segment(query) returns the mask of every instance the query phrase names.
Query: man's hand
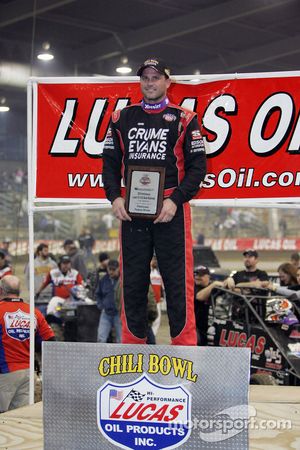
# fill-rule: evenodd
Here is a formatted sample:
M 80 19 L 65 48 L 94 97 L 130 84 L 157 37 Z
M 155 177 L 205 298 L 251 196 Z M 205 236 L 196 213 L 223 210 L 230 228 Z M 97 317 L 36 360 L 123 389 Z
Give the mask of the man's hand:
M 168 198 L 163 201 L 163 205 L 161 211 L 159 215 L 154 222 L 154 224 L 161 222 L 163 223 L 170 222 L 173 218 L 174 217 L 177 210 L 177 205 L 170 199 Z
M 264 280 L 266 281 L 261 281 L 261 286 L 262 288 L 266 288 L 271 290 L 275 290 L 275 288 L 274 284 L 270 281 Z
M 228 278 L 224 280 L 223 284 L 225 288 L 232 290 L 235 288 L 235 283 L 233 278 L 232 277 L 228 277 Z
M 130 216 L 127 213 L 125 209 L 125 201 L 122 197 L 118 197 L 113 201 L 112 206 L 112 211 L 115 217 L 120 220 L 125 221 L 127 220 L 130 221 L 132 220 Z
M 219 287 L 223 288 L 224 287 L 224 283 L 222 281 L 216 280 L 212 283 L 213 288 L 214 287 Z

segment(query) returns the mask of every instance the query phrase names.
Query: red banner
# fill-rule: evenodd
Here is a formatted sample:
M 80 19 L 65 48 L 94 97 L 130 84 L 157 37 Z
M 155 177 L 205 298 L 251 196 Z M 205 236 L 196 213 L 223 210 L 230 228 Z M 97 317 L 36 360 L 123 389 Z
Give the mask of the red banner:
M 285 251 L 294 252 L 300 250 L 300 239 L 294 238 L 271 239 L 269 238 L 223 238 L 215 239 L 205 238 L 205 245 L 211 246 L 214 251 L 235 251 L 242 252 L 247 248 L 252 248 L 259 251 Z M 95 255 L 98 255 L 100 251 L 113 252 L 119 252 L 119 239 L 107 239 L 105 240 L 97 240 L 93 251 Z M 10 247 L 10 253 L 15 256 L 28 255 L 29 249 L 29 245 L 28 240 L 21 240 L 20 242 L 12 241 Z M 36 247 L 40 243 L 47 242 L 51 253 L 58 255 L 63 253 L 63 241 L 55 240 L 36 240 L 35 243 Z
M 300 174 L 300 118 L 299 114 L 300 98 L 300 76 L 276 77 L 246 78 L 193 84 L 172 84 L 168 94 L 172 102 L 197 111 L 203 134 L 208 160 L 208 173 L 197 198 L 205 200 L 236 199 L 267 199 L 273 202 L 284 200 L 295 201 L 299 196 Z M 94 200 L 105 199 L 102 183 L 102 151 L 105 137 L 112 112 L 141 99 L 139 82 L 77 83 L 58 84 L 38 83 L 37 93 L 36 180 L 35 198 L 56 201 L 63 199 Z

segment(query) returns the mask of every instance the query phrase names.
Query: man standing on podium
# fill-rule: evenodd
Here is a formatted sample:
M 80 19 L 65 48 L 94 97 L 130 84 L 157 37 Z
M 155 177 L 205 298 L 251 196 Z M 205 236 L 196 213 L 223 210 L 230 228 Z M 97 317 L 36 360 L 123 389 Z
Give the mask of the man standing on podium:
M 205 150 L 196 113 L 171 103 L 167 96 L 167 90 L 171 84 L 170 71 L 162 59 L 152 58 L 145 61 L 138 70 L 143 98 L 141 103 L 133 104 L 113 113 L 103 152 L 103 179 L 106 195 L 112 204 L 112 212 L 121 222 L 121 280 L 123 292 L 122 317 L 122 343 L 141 344 L 146 343 L 147 317 L 147 297 L 149 286 L 150 262 L 155 250 L 165 289 L 171 339 L 173 345 L 197 345 L 197 340 L 194 314 L 194 295 L 191 217 L 189 202 L 197 193 L 206 173 L 206 161 Z M 140 168 L 141 174 L 140 180 L 143 185 L 149 183 L 155 170 L 165 183 L 161 186 L 157 185 L 154 189 L 159 190 L 163 199 L 161 207 L 153 217 L 147 213 L 147 208 L 151 211 L 152 203 L 147 204 L 147 188 L 140 188 L 137 181 L 129 182 L 129 174 Z M 139 193 L 143 195 L 137 201 L 136 211 L 128 212 L 128 205 L 132 199 L 133 206 Z M 126 187 L 127 202 L 121 186 L 122 177 Z M 146 214 L 138 213 L 145 207 Z

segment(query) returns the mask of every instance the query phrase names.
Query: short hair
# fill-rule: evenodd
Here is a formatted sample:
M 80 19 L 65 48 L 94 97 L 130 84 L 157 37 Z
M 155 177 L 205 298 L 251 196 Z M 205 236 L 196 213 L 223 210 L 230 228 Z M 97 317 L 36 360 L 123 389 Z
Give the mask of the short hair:
M 2 290 L 2 295 L 15 295 L 19 296 L 20 294 L 20 287 L 16 288 L 11 287 L 6 281 L 4 276 L 0 281 L 0 286 Z
M 104 252 L 100 252 L 100 253 L 98 257 L 99 262 L 102 262 L 109 259 L 109 257 L 108 253 Z
M 45 248 L 49 248 L 49 245 L 45 243 L 40 243 L 37 247 L 36 252 L 38 253 L 44 249 Z
M 5 252 L 4 252 L 0 250 L 0 257 L 1 259 L 5 259 L 6 257 L 6 256 Z

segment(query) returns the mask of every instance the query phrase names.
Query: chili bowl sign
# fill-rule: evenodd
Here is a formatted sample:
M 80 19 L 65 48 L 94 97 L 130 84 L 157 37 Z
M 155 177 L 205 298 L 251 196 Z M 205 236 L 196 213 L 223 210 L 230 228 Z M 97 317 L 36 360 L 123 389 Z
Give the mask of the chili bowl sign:
M 181 385 L 164 385 L 156 383 L 145 374 L 133 382 L 126 384 L 114 383 L 108 380 L 97 392 L 97 415 L 98 427 L 105 438 L 119 447 L 126 449 L 156 448 L 163 449 L 170 449 L 178 447 L 188 440 L 191 432 L 190 422 L 191 418 L 191 394 Z

